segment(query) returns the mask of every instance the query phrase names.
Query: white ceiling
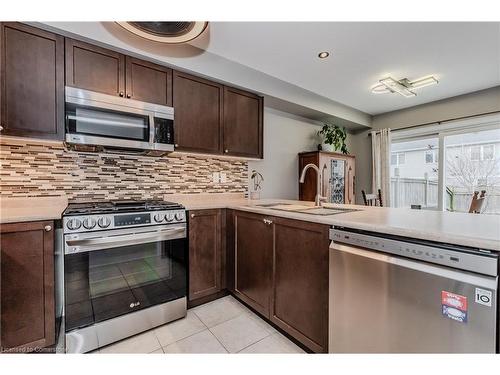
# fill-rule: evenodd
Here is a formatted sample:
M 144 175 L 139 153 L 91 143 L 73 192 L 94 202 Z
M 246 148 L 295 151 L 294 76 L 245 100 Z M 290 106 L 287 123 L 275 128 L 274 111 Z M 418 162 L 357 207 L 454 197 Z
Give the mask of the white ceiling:
M 209 33 L 192 44 L 218 55 L 255 69 L 326 97 L 370 114 L 378 114 L 500 85 L 500 23 L 427 23 L 421 22 L 411 23 L 309 22 L 305 23 L 279 22 L 210 22 Z M 395 94 L 373 95 L 370 88 L 380 79 L 389 75 L 396 79 L 406 78 L 415 79 L 430 74 L 436 76 L 440 81 L 438 85 L 424 88 L 417 92 L 417 97 L 405 98 Z M 326 59 L 317 59 L 319 51 L 330 51 L 330 57 Z

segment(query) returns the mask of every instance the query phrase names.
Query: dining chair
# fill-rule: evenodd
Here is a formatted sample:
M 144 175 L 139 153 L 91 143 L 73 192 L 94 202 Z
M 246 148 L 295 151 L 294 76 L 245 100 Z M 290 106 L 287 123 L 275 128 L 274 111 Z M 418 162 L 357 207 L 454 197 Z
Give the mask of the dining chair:
M 378 206 L 383 207 L 381 189 L 378 189 L 378 190 L 377 194 L 368 194 L 363 190 L 362 189 L 362 194 L 365 206 Z
M 479 191 L 475 191 L 473 194 L 469 210 L 469 214 L 470 213 L 480 214 L 485 200 L 486 191 L 482 190 L 479 196 Z

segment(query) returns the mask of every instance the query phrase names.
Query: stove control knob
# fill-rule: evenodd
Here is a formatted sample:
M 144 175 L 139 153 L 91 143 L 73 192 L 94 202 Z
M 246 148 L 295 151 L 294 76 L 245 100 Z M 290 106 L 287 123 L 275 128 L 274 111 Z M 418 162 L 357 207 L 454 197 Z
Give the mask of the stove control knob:
M 183 212 L 179 212 L 175 214 L 175 218 L 177 221 L 181 221 L 184 220 L 184 214 Z
M 108 228 L 111 223 L 111 221 L 109 217 L 104 216 L 98 219 L 98 226 L 102 228 Z
M 68 220 L 66 225 L 69 230 L 76 230 L 80 228 L 81 226 L 81 222 L 79 219 L 75 218 Z
M 169 213 L 166 215 L 165 216 L 167 222 L 172 222 L 174 219 L 174 214 L 172 213 Z
M 95 219 L 90 217 L 83 220 L 83 226 L 87 229 L 91 229 L 95 227 L 96 223 Z
M 158 223 L 162 221 L 163 221 L 164 217 L 164 215 L 162 214 L 155 214 L 154 217 L 155 222 L 159 222 Z

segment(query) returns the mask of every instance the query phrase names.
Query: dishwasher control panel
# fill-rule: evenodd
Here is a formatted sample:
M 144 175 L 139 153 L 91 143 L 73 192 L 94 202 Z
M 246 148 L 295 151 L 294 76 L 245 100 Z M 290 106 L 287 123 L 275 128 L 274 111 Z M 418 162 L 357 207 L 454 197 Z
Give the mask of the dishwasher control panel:
M 400 256 L 470 271 L 484 274 L 492 276 L 497 276 L 498 272 L 498 257 L 490 253 L 486 253 L 455 250 L 413 242 L 375 236 L 370 234 L 359 233 L 333 227 L 330 231 L 330 238 L 334 243 L 347 244 L 371 250 L 374 250 Z

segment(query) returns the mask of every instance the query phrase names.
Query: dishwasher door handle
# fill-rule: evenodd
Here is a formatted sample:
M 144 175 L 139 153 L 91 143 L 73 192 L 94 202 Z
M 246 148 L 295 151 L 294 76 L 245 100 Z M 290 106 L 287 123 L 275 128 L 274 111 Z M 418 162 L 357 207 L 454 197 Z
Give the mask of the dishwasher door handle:
M 456 270 L 449 268 L 431 264 L 421 261 L 416 261 L 405 258 L 393 256 L 379 252 L 366 250 L 355 246 L 336 243 L 332 241 L 330 247 L 330 252 L 335 251 L 348 253 L 373 260 L 390 264 L 442 277 L 490 289 L 497 291 L 498 277 L 488 276 L 473 273 L 468 271 Z

